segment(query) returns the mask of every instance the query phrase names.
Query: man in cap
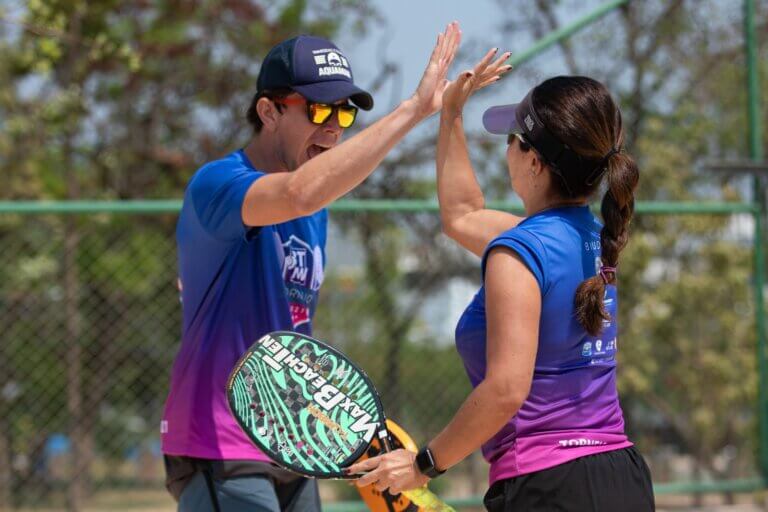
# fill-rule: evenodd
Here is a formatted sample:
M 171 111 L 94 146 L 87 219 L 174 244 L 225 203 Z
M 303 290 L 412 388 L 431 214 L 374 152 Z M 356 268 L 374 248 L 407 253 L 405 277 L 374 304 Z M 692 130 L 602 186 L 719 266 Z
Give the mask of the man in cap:
M 276 45 L 262 62 L 255 95 L 246 115 L 255 132 L 246 147 L 202 166 L 188 183 L 177 227 L 179 279 L 183 313 L 182 343 L 172 369 L 171 384 L 161 425 L 162 447 L 166 457 L 167 485 L 183 511 L 320 511 L 317 483 L 276 468 L 248 439 L 229 412 L 225 390 L 227 377 L 235 364 L 254 341 L 270 331 L 289 330 L 310 334 L 324 269 L 327 216 L 326 206 L 361 183 L 412 127 L 440 109 L 446 73 L 460 41 L 459 25 L 452 22 L 439 37 L 417 91 L 384 117 L 341 144 L 342 132 L 356 120 L 357 108 L 372 109 L 373 97 L 355 85 L 349 59 L 331 41 L 311 36 L 299 36 Z

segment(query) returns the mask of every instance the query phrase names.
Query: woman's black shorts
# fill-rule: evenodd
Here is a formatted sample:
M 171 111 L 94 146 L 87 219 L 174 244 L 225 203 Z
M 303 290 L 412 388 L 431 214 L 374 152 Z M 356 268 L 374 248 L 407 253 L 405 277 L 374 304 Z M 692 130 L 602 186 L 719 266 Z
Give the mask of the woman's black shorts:
M 647 512 L 655 510 L 655 505 L 650 472 L 643 458 L 634 447 L 630 447 L 579 458 L 560 465 L 533 473 L 495 482 L 485 495 L 484 503 L 489 512 L 516 511 L 630 512 Z

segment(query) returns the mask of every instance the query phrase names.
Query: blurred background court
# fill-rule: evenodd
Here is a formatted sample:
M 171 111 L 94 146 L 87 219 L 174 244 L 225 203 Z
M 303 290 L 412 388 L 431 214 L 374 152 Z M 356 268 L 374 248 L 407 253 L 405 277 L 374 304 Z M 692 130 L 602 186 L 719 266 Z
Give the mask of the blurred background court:
M 102 510 L 171 511 L 175 505 L 164 489 L 159 423 L 180 330 L 174 228 L 185 183 L 199 165 L 244 145 L 251 133 L 243 116 L 254 90 L 259 60 L 275 42 L 307 31 L 330 37 L 349 55 L 358 82 L 373 89 L 377 108 L 359 116 L 361 127 L 385 113 L 414 89 L 437 32 L 453 18 L 462 22 L 465 40 L 452 76 L 494 45 L 512 51 L 517 69 L 500 84 L 477 95 L 466 115 L 476 169 L 487 197 L 496 207 L 520 211 L 507 179 L 503 141 L 481 132 L 478 114 L 488 105 L 515 102 L 534 84 L 554 74 L 586 74 L 606 83 L 622 106 L 630 151 L 641 165 L 641 183 L 631 241 L 621 259 L 619 382 L 628 433 L 651 465 L 661 510 L 764 510 L 768 485 L 768 410 L 764 290 L 766 69 L 768 65 L 768 0 L 478 0 L 474 2 L 382 0 L 89 0 L 6 0 L 0 3 L 0 342 L 0 510 Z M 436 209 L 433 162 L 436 119 L 431 119 L 409 136 L 362 187 L 331 208 L 328 260 L 314 334 L 337 344 L 369 373 L 382 393 L 386 411 L 423 444 L 444 426 L 470 389 L 452 341 L 456 320 L 480 284 L 478 260 L 461 252 L 441 233 Z M 462 510 L 479 510 L 488 467 L 477 454 L 431 484 L 435 491 Z M 353 488 L 337 482 L 322 483 L 326 511 L 364 511 Z

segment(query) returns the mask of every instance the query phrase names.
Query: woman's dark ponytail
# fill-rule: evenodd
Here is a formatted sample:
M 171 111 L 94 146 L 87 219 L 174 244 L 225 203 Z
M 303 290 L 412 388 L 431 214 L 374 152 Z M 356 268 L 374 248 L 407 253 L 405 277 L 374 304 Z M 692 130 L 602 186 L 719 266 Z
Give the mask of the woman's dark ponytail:
M 545 125 L 556 137 L 579 155 L 583 163 L 578 169 L 557 169 L 557 179 L 552 180 L 555 194 L 560 198 L 593 196 L 604 180 L 608 183 L 601 207 L 604 224 L 601 233 L 601 267 L 597 275 L 582 282 L 578 288 L 574 299 L 578 321 L 591 335 L 597 335 L 602 329 L 604 320 L 610 320 L 604 305 L 605 286 L 615 284 L 620 252 L 627 244 L 629 235 L 628 228 L 634 212 L 634 195 L 639 179 L 638 167 L 634 161 L 622 148 L 624 137 L 621 114 L 607 89 L 599 82 L 591 78 L 578 76 L 560 76 L 545 81 L 534 89 L 532 100 L 537 113 Z
M 634 212 L 634 192 L 639 182 L 639 171 L 634 161 L 629 155 L 620 152 L 608 158 L 606 176 L 608 186 L 601 205 L 601 212 L 604 222 L 601 232 L 601 268 L 597 275 L 582 282 L 577 290 L 575 300 L 577 320 L 592 335 L 597 335 L 602 329 L 603 320 L 609 320 L 610 318 L 604 307 L 604 293 L 606 284 L 615 284 L 620 252 L 626 246 L 629 236 L 628 228 Z

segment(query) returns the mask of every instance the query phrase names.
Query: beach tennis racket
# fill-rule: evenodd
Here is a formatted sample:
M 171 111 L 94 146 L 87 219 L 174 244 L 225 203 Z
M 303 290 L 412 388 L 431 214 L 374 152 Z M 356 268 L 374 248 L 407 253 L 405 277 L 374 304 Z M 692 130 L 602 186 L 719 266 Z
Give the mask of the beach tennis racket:
M 234 367 L 227 384 L 227 394 L 231 412 L 247 436 L 276 464 L 295 473 L 317 478 L 355 478 L 346 474 L 342 470 L 365 455 L 374 439 L 381 450 L 390 451 L 390 438 L 380 398 L 370 378 L 342 353 L 323 342 L 302 334 L 286 331 L 278 331 L 263 336 L 246 352 Z M 415 510 L 447 511 L 451 509 L 425 489 L 415 491 L 414 496 L 426 493 L 434 498 L 436 505 Z

